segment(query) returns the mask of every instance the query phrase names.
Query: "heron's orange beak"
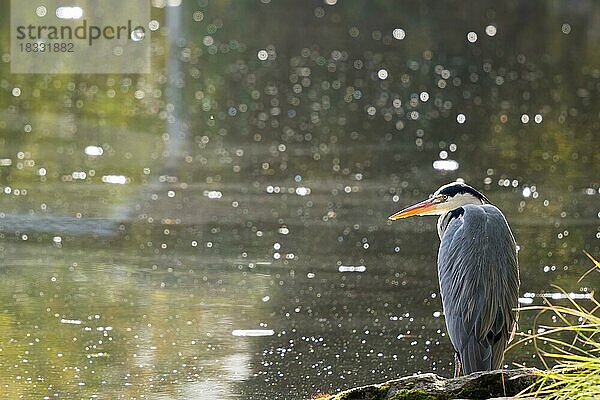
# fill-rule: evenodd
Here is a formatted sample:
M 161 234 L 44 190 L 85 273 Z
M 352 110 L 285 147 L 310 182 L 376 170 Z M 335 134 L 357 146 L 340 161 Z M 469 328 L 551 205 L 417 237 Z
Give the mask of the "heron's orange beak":
M 430 210 L 435 206 L 433 199 L 428 199 L 406 208 L 388 217 L 389 220 L 396 220 L 416 215 L 421 214 Z

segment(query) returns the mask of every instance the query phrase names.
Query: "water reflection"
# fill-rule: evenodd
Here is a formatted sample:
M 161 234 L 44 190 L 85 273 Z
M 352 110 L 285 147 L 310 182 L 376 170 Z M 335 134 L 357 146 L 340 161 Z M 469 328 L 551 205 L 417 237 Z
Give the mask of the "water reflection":
M 91 240 L 80 234 L 65 234 L 61 247 L 53 246 L 50 235 L 30 233 L 35 242 L 9 238 L 4 241 L 2 351 L 1 361 L 9 378 L 8 393 L 39 396 L 69 393 L 78 397 L 127 393 L 131 396 L 161 394 L 180 399 L 206 392 L 206 396 L 233 398 L 261 397 L 294 391 L 305 396 L 424 370 L 452 375 L 452 350 L 445 334 L 435 266 L 436 235 L 435 220 L 419 219 L 412 224 L 392 225 L 372 223 L 380 218 L 383 222 L 389 210 L 376 208 L 380 200 L 357 193 L 357 199 L 341 190 L 337 217 L 324 221 L 320 212 L 296 219 L 296 209 L 305 207 L 306 198 L 294 194 L 283 203 L 276 200 L 249 208 L 247 220 L 234 223 L 229 219 L 230 199 L 207 199 L 201 187 L 186 194 L 195 202 L 178 202 L 182 222 L 187 220 L 188 207 L 206 204 L 217 220 L 199 225 L 182 223 L 167 225 L 158 221 L 176 219 L 168 209 L 126 227 L 118 239 Z M 508 216 L 521 243 L 522 299 L 532 300 L 556 294 L 549 284 L 557 283 L 573 291 L 573 297 L 589 297 L 593 279 L 577 284 L 576 279 L 587 269 L 577 255 L 551 256 L 536 241 L 559 243 L 592 230 L 592 224 L 573 226 L 568 237 L 549 239 L 544 232 L 553 233 L 556 228 L 524 222 L 512 211 Z M 310 197 L 315 209 L 326 209 L 331 195 L 315 195 L 326 190 L 316 185 Z M 564 260 L 564 267 L 552 269 L 531 260 Z M 520 352 L 509 354 L 508 362 L 536 362 Z M 264 208 L 278 213 L 277 222 L 261 212 Z M 531 324 L 533 315 L 521 315 L 521 326 Z M 358 204 L 375 210 L 371 219 Z M 514 203 L 520 194 L 515 191 L 505 204 Z M 260 199 L 263 188 L 251 192 Z M 293 259 L 275 254 L 296 254 Z M 282 232 L 279 218 L 287 224 Z
M 302 398 L 422 371 L 453 375 L 452 350 L 445 332 L 435 265 L 438 242 L 434 219 L 421 218 L 392 226 L 386 217 L 399 206 L 424 197 L 440 185 L 460 177 L 480 189 L 505 212 L 519 244 L 523 304 L 539 304 L 559 293 L 555 285 L 585 301 L 599 281 L 594 273 L 577 282 L 590 266 L 582 252 L 599 253 L 597 118 L 599 74 L 596 67 L 597 5 L 590 3 L 480 3 L 467 18 L 464 7 L 403 7 L 391 2 L 297 2 L 226 3 L 182 3 L 181 38 L 167 37 L 163 2 L 156 2 L 153 73 L 142 76 L 8 75 L 8 55 L 1 55 L 0 101 L 0 384 L 6 397 L 225 399 Z M 537 361 L 528 350 L 508 353 L 507 361 L 535 365 Z M 533 315 L 521 314 L 521 329 L 532 326 Z M 169 42 L 177 58 L 166 63 Z M 0 44 L 8 44 L 6 33 L 0 32 Z
M 124 261 L 121 254 L 97 248 L 92 244 L 85 246 L 85 252 L 65 246 L 59 249 L 53 247 L 38 259 L 37 248 L 18 243 L 18 255 L 10 260 L 10 270 L 4 269 L 2 363 L 10 380 L 3 391 L 16 397 L 20 393 L 33 397 L 68 395 L 76 397 L 111 396 L 129 392 L 133 397 L 171 391 L 185 397 L 187 393 L 197 393 L 208 385 L 218 395 L 234 393 L 230 383 L 246 379 L 250 375 L 248 343 L 235 339 L 230 333 L 240 326 L 256 326 L 261 311 L 252 308 L 268 286 L 265 276 L 226 272 L 230 265 L 200 265 L 191 258 L 172 265 L 173 257 L 161 262 L 161 257 L 148 257 L 141 252 Z M 241 298 L 230 292 L 234 289 L 241 291 Z M 212 378 L 215 384 L 211 386 L 204 378 Z M 14 249 L 10 242 L 6 252 Z M 225 382 L 216 378 L 227 377 Z

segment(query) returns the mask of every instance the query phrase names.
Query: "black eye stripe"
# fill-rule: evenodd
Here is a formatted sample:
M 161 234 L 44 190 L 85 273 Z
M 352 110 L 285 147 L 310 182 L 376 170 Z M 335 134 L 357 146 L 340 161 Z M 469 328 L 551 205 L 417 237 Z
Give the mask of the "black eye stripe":
M 438 191 L 440 194 L 444 194 L 450 197 L 452 197 L 458 194 L 470 194 L 479 199 L 484 203 L 489 203 L 489 200 L 481 193 L 472 187 L 462 183 L 454 183 Z

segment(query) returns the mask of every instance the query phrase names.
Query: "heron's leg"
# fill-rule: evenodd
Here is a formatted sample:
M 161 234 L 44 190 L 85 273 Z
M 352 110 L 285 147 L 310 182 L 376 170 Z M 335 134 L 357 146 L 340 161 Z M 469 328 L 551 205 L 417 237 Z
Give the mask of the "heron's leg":
M 457 352 L 455 352 L 455 368 L 454 377 L 459 377 L 462 373 L 461 369 L 461 364 L 459 356 Z

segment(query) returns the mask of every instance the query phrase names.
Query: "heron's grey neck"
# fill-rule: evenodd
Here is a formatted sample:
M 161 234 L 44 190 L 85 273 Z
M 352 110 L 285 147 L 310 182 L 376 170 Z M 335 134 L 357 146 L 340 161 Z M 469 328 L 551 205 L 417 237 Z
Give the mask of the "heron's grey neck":
M 454 219 L 461 217 L 465 211 L 463 206 L 471 204 L 474 205 L 482 205 L 488 202 L 485 197 L 477 197 L 470 193 L 466 192 L 456 194 L 448 200 L 447 204 L 448 208 L 453 208 L 446 212 L 439 217 L 437 227 L 439 238 L 441 240 L 446 229 L 449 223 Z
M 437 226 L 438 235 L 441 240 L 448 225 L 451 221 L 462 216 L 464 213 L 464 207 L 459 207 L 449 211 L 444 214 L 440 215 L 438 219 Z

